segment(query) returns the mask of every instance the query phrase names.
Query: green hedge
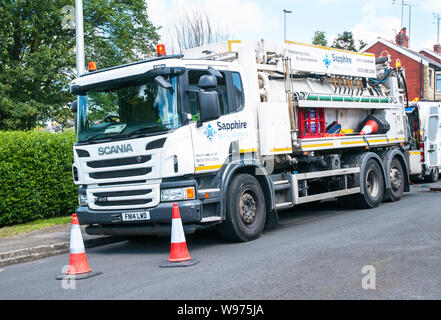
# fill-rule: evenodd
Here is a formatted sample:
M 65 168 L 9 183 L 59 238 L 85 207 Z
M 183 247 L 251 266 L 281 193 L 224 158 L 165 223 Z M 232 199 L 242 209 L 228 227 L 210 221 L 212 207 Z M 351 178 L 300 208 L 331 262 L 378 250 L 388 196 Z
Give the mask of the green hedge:
M 73 146 L 76 138 L 72 129 L 61 133 L 56 133 L 33 131 L 26 132 L 14 131 L 0 132 L 0 227 L 34 220 L 68 215 L 72 213 L 77 205 L 77 189 L 72 180 Z

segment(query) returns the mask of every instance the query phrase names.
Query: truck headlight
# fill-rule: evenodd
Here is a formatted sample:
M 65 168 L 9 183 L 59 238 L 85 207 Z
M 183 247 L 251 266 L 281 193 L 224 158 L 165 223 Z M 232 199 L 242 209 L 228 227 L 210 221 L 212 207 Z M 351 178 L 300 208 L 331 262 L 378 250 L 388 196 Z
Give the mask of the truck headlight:
M 195 199 L 195 191 L 194 187 L 187 187 L 185 188 L 181 188 L 165 189 L 161 190 L 161 202 L 174 201 L 187 200 L 191 199 Z
M 82 206 L 86 206 L 88 205 L 88 201 L 87 194 L 80 193 L 78 196 L 79 205 Z

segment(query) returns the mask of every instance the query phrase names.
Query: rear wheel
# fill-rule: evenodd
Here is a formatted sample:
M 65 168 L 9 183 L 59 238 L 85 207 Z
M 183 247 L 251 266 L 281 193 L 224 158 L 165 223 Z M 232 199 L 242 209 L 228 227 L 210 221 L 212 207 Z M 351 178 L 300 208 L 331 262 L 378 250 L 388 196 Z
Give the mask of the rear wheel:
M 382 171 L 380 166 L 377 161 L 373 159 L 369 159 L 365 166 L 364 175 L 363 180 L 364 178 L 363 188 L 364 194 L 360 194 L 354 195 L 355 204 L 361 208 L 374 208 L 379 206 L 382 201 L 384 194 L 384 179 Z
M 404 192 L 404 182 L 405 184 L 403 169 L 400 161 L 395 157 L 392 161 L 390 170 L 389 174 L 390 178 L 389 189 L 385 194 L 384 201 L 390 201 L 394 202 L 400 200 Z
M 238 174 L 233 179 L 228 189 L 227 195 L 226 208 L 227 214 L 225 222 L 218 226 L 218 231 L 223 238 L 230 241 L 248 241 L 258 238 L 262 232 L 264 228 L 266 217 L 266 211 L 264 194 L 260 185 L 256 178 L 248 174 Z

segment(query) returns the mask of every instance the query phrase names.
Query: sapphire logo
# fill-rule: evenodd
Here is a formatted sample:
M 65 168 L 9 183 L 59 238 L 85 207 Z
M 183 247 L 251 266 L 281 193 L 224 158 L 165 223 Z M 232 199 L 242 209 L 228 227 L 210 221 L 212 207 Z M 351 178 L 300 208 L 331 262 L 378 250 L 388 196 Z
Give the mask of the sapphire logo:
M 212 124 L 208 124 L 208 125 L 205 129 L 204 133 L 210 141 L 212 141 L 216 133 L 216 130 L 210 125 Z
M 331 64 L 331 60 L 329 59 L 328 55 L 326 55 L 323 61 L 325 64 L 327 69 L 328 69 L 330 64 Z
M 238 121 L 230 122 L 232 123 L 217 122 L 218 129 L 219 131 L 226 130 L 231 130 L 246 129 L 247 127 L 247 122 Z
M 352 59 L 348 57 L 345 55 L 340 55 L 332 54 L 333 61 L 334 61 L 340 64 L 352 64 Z

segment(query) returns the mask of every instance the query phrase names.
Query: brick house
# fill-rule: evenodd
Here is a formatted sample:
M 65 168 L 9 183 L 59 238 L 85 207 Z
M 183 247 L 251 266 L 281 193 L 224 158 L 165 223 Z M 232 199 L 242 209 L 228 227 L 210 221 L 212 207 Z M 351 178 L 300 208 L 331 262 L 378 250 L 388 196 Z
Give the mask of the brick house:
M 395 42 L 389 41 L 380 37 L 374 42 L 364 48 L 363 52 L 373 53 L 377 57 L 386 56 L 390 56 L 391 64 L 395 65 L 397 58 L 401 61 L 402 66 L 405 70 L 406 81 L 408 89 L 409 100 L 419 99 L 428 101 L 441 100 L 441 46 L 437 45 L 433 46 L 435 51 L 427 50 L 422 50 L 418 52 L 408 49 L 408 38 L 406 34 L 406 28 L 403 28 L 396 36 Z
M 434 45 L 434 50 L 424 49 L 420 51 L 420 55 L 421 54 L 441 64 L 441 45 L 437 44 L 438 45 Z M 435 75 L 435 81 L 434 79 L 435 85 L 435 90 L 438 97 L 437 100 L 440 100 L 439 96 L 441 95 L 441 72 L 436 72 Z

